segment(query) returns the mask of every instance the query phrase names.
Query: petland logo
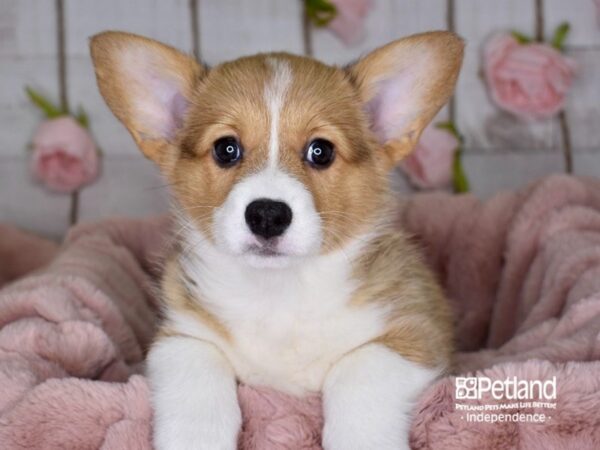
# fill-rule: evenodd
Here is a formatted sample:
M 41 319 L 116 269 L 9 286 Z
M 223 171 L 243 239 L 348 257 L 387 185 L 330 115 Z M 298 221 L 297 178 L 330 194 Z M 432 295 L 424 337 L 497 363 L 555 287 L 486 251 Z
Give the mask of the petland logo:
M 556 377 L 546 381 L 536 380 L 519 380 L 517 377 L 507 378 L 503 380 L 492 380 L 487 377 L 457 377 L 455 387 L 455 396 L 456 400 L 481 400 L 483 394 L 489 394 L 496 400 L 532 400 L 536 399 L 541 400 L 556 400 Z
M 456 377 L 455 382 L 455 409 L 465 413 L 460 417 L 470 422 L 498 423 L 503 422 L 524 422 L 543 423 L 553 418 L 547 410 L 556 410 L 557 389 L 556 376 L 548 380 L 520 380 L 516 377 L 507 378 L 503 380 L 493 380 L 487 377 Z

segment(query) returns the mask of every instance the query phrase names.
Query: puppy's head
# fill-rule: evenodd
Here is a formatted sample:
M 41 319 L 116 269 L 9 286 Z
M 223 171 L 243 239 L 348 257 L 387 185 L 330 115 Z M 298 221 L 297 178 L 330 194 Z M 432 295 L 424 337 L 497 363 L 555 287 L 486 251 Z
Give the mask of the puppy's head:
M 462 41 L 449 32 L 435 32 L 412 36 L 381 47 L 347 68 L 330 67 L 308 58 L 276 53 L 243 58 L 208 69 L 177 50 L 151 40 L 126 33 L 108 32 L 92 38 L 91 49 L 100 90 L 115 115 L 125 124 L 143 153 L 157 163 L 173 187 L 179 208 L 202 236 L 227 253 L 241 256 L 254 266 L 281 266 L 296 258 L 332 251 L 369 230 L 381 209 L 387 187 L 387 172 L 414 147 L 423 129 L 452 94 L 462 58 Z

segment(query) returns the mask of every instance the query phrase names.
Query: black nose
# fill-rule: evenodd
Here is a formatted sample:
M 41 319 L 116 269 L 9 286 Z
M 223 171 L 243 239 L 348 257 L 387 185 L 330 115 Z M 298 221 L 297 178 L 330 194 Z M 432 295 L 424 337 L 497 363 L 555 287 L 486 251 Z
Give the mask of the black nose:
M 259 199 L 250 203 L 247 207 L 245 213 L 245 219 L 250 229 L 253 233 L 266 239 L 279 236 L 283 234 L 290 224 L 292 220 L 292 211 L 286 203 L 267 199 Z

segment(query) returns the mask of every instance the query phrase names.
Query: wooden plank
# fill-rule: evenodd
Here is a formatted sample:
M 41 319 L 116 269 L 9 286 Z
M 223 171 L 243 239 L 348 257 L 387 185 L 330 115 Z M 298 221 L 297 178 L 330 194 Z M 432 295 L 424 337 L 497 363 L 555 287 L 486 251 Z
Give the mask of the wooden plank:
M 520 188 L 537 179 L 552 173 L 563 173 L 563 154 L 556 153 L 510 152 L 489 154 L 465 153 L 463 157 L 463 164 L 471 185 L 471 191 L 480 198 L 485 199 L 499 192 L 508 190 L 513 191 Z
M 572 148 L 573 170 L 575 174 L 600 176 L 600 165 L 597 161 L 600 150 L 600 88 L 597 77 L 600 72 L 600 25 L 598 21 L 598 12 L 592 0 L 575 0 L 568 2 L 553 0 L 545 0 L 544 4 L 545 30 L 546 39 L 550 39 L 553 35 L 557 26 L 564 21 L 571 23 L 571 30 L 565 43 L 567 54 L 573 58 L 578 64 L 578 70 L 572 89 L 567 100 L 565 115 Z
M 101 2 L 90 0 L 66 0 L 65 11 L 67 70 L 67 80 L 68 94 L 72 108 L 83 105 L 90 117 L 92 130 L 106 155 L 136 155 L 137 151 L 131 137 L 106 106 L 98 91 L 88 48 L 89 37 L 99 32 L 107 30 L 122 30 L 144 35 L 172 45 L 184 51 L 192 52 L 191 23 L 188 0 L 163 0 L 159 1 L 133 0 L 129 1 L 107 0 Z
M 525 186 L 532 181 L 551 174 L 563 172 L 563 162 L 562 155 L 555 153 L 551 154 L 527 152 L 523 153 L 506 152 L 498 154 L 465 153 L 463 157 L 463 165 L 470 183 L 472 193 L 482 199 L 487 199 L 501 191 L 513 191 Z M 576 160 L 575 171 L 576 175 L 600 176 L 600 158 L 589 153 L 583 153 L 580 161 Z M 392 189 L 397 195 L 409 195 L 420 191 L 411 186 L 402 170 L 398 168 L 390 174 L 390 181 Z
M 535 11 L 534 0 L 504 0 L 489 2 L 483 2 L 479 0 L 454 0 L 455 6 L 455 17 L 456 31 L 465 38 L 468 44 L 484 42 L 489 36 L 498 31 L 517 30 L 527 34 L 533 35 L 535 30 Z
M 567 101 L 566 110 L 566 116 L 568 121 L 574 157 L 578 159 L 577 152 L 595 152 L 600 159 L 600 53 L 600 47 L 597 48 L 577 49 L 569 50 L 568 54 L 575 59 L 579 66 L 577 75 Z
M 140 154 L 133 157 L 117 155 L 108 156 L 103 162 L 102 174 L 96 183 L 83 190 L 80 195 L 79 221 L 91 221 L 113 216 L 142 217 L 168 212 L 168 188 L 165 181 L 161 178 L 155 166 Z
M 105 155 L 137 155 L 137 149 L 132 138 L 123 125 L 119 122 L 106 105 L 97 88 L 94 72 L 90 59 L 86 57 L 69 57 L 67 64 L 68 80 L 67 89 L 72 109 L 82 106 L 89 115 L 91 130 L 97 142 Z
M 297 0 L 263 0 L 243 1 L 200 0 L 198 11 L 198 17 L 200 36 L 200 52 L 202 59 L 211 65 L 217 63 L 260 52 L 279 51 L 287 51 L 293 53 L 303 53 L 302 36 L 302 3 Z
M 526 123 L 500 111 L 490 100 L 481 72 L 482 50 L 485 43 L 493 33 L 517 30 L 529 35 L 535 35 L 535 9 L 533 0 L 505 0 L 494 2 L 483 2 L 479 0 L 455 0 L 455 15 L 456 31 L 465 38 L 467 44 L 464 63 L 456 92 L 456 121 L 465 137 L 465 149 L 470 152 L 490 152 L 501 147 L 505 149 L 525 151 L 532 150 L 548 150 L 557 152 L 560 148 L 560 129 L 556 119 Z
M 590 152 L 586 152 L 580 151 L 575 154 L 573 171 L 575 175 L 582 176 L 600 177 L 600 156 L 598 153 L 599 148 L 594 150 L 596 151 Z
M 0 56 L 0 78 L 2 85 L 0 92 L 0 123 L 2 127 L 0 134 L 0 155 L 21 155 L 25 153 L 35 129 L 43 118 L 43 114 L 31 103 L 24 91 L 25 86 L 31 86 L 58 102 L 58 92 L 57 63 L 55 57 L 30 57 L 16 58 Z
M 28 168 L 28 160 L 25 154 L 17 156 L 0 156 L 0 222 L 12 224 L 27 230 L 52 238 L 60 238 L 68 227 L 70 203 L 70 195 L 50 193 L 41 186 L 34 183 Z
M 0 221 L 13 224 L 28 230 L 58 239 L 68 227 L 70 196 L 50 193 L 33 181 L 28 169 L 28 156 L 27 148 L 36 127 L 42 119 L 42 113 L 30 103 L 23 89 L 28 85 L 57 101 L 59 84 L 58 79 L 56 27 L 56 18 L 54 0 L 0 0 L 0 78 L 2 85 L 0 92 L 0 122 L 2 129 L 0 133 Z
M 193 45 L 188 0 L 163 0 L 159 1 L 135 0 L 124 2 L 117 0 L 98 2 L 87 0 L 66 0 L 65 16 L 68 93 L 72 108 L 81 103 L 89 113 L 92 131 L 104 154 L 103 171 L 97 183 L 81 190 L 79 201 L 79 221 L 97 220 L 114 215 L 137 216 L 152 214 L 166 209 L 166 200 L 160 191 L 149 189 L 163 184 L 152 165 L 146 161 L 137 149 L 129 134 L 108 109 L 98 91 L 88 48 L 89 37 L 104 30 L 120 30 L 139 34 L 159 40 L 187 52 L 191 52 Z
M 372 10 L 367 17 L 365 24 L 366 33 L 364 39 L 355 46 L 346 46 L 340 39 L 327 29 L 314 29 L 312 33 L 313 51 L 315 57 L 326 62 L 336 64 L 345 64 L 354 60 L 363 54 L 395 39 L 415 33 L 439 29 L 446 29 L 447 25 L 446 20 L 447 7 L 446 0 L 376 0 Z
M 571 23 L 571 29 L 566 43 L 568 47 L 581 47 L 600 46 L 600 25 L 597 19 L 597 12 L 595 4 L 595 0 L 544 0 L 545 35 L 548 39 L 552 37 L 557 26 L 565 21 Z
M 2 85 L 0 92 L 0 122 L 2 129 L 0 136 L 0 155 L 9 155 L 18 156 L 23 155 L 33 132 L 40 120 L 41 114 L 30 102 L 24 92 L 24 86 L 30 85 L 54 99 L 58 99 L 58 86 L 56 56 L 56 24 L 53 0 L 0 0 L 0 64 L 0 78 Z
M 104 0 L 100 2 L 93 0 L 66 0 L 66 39 L 68 56 L 88 56 L 88 38 L 95 34 L 107 30 L 117 30 L 131 32 L 153 38 L 185 51 L 191 51 L 191 21 L 189 15 L 189 0 L 161 0 L 157 1 L 139 0 Z
M 54 7 L 54 0 L 0 0 L 0 48 L 0 56 L 9 56 L 30 57 L 54 55 L 56 51 L 56 42 L 55 38 L 56 26 Z
M 463 158 L 463 165 L 470 183 L 471 192 L 481 199 L 487 199 L 501 191 L 513 191 L 525 186 L 529 183 L 547 175 L 563 172 L 563 160 L 562 155 L 555 153 L 551 154 L 527 152 L 523 153 L 506 152 L 498 154 L 464 153 Z M 596 155 L 583 152 L 581 160 L 577 159 L 575 166 L 575 175 L 600 176 L 600 158 Z M 390 174 L 390 181 L 392 189 L 397 195 L 409 195 L 420 191 L 411 186 L 402 170 L 398 168 Z

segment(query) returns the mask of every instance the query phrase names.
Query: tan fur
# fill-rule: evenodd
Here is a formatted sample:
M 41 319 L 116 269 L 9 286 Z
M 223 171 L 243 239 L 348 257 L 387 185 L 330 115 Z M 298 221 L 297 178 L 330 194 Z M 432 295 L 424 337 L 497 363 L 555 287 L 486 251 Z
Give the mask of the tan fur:
M 422 260 L 421 253 L 403 232 L 389 228 L 371 242 L 357 263 L 356 276 L 362 283 L 351 301 L 355 306 L 362 307 L 376 302 L 389 308 L 386 330 L 376 341 L 384 344 L 408 359 L 426 366 L 437 367 L 446 365 L 453 350 L 453 340 L 451 315 L 449 306 L 435 278 Z
M 385 211 L 388 187 L 387 174 L 390 168 L 411 151 L 425 127 L 451 95 L 462 57 L 462 41 L 449 32 L 435 32 L 417 35 L 383 46 L 347 69 L 331 67 L 308 58 L 279 53 L 242 58 L 208 70 L 174 49 L 144 38 L 122 33 L 104 33 L 93 38 L 91 47 L 100 89 L 110 108 L 129 130 L 144 153 L 158 164 L 172 185 L 174 195 L 181 207 L 210 240 L 214 208 L 220 207 L 237 181 L 265 166 L 268 154 L 270 118 L 264 99 L 266 85 L 274 76 L 268 57 L 289 64 L 293 76 L 280 113 L 279 166 L 309 188 L 324 224 L 323 254 L 342 247 L 352 239 L 372 229 Z M 389 306 L 386 328 L 378 340 L 410 360 L 433 367 L 448 360 L 452 346 L 450 315 L 441 290 L 421 259 L 417 250 L 402 233 L 384 230 L 372 241 L 357 262 L 356 275 L 361 284 L 351 303 L 358 308 L 377 302 Z M 121 77 L 118 56 L 128 44 L 153 49 L 165 63 L 159 67 L 184 85 L 184 97 L 190 101 L 185 123 L 173 140 L 158 139 L 132 116 L 130 98 L 143 92 L 144 87 L 126 84 Z M 428 93 L 420 113 L 392 140 L 380 144 L 372 130 L 364 108 L 373 98 L 378 83 L 393 70 L 408 68 L 418 59 L 423 46 L 434 49 L 432 57 L 440 61 L 435 70 L 420 81 Z M 181 280 L 181 269 L 173 260 L 167 267 L 163 287 L 168 307 L 192 314 L 226 338 L 228 332 L 224 325 L 202 308 L 200 299 L 191 300 Z M 330 140 L 336 147 L 336 160 L 328 170 L 316 170 L 303 161 L 303 153 L 308 143 L 316 137 Z M 233 167 L 224 169 L 215 164 L 211 154 L 213 143 L 223 136 L 236 136 L 245 150 L 242 162 Z

